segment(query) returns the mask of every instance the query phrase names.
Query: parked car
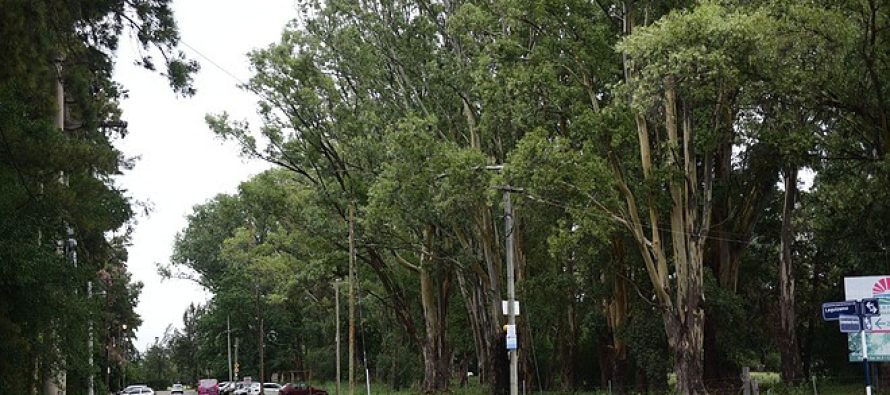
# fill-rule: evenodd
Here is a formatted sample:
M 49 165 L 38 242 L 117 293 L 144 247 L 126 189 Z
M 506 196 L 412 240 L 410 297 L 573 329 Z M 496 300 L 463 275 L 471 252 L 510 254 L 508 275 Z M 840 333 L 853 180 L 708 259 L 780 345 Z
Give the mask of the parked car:
M 243 383 L 242 382 L 238 382 L 232 381 L 233 382 L 228 382 L 224 387 L 220 387 L 220 394 L 227 395 L 234 395 L 235 391 L 242 388 L 243 387 Z
M 119 391 L 117 394 L 120 395 L 128 394 L 129 393 L 135 389 L 138 389 L 142 387 L 147 387 L 146 385 L 142 384 L 136 384 L 134 385 L 130 385 Z M 136 392 L 137 394 L 140 392 Z
M 250 384 L 249 388 L 246 394 L 249 395 L 262 395 L 263 391 L 261 385 L 261 383 L 257 382 L 255 382 Z
M 263 383 L 263 395 L 278 395 L 280 390 L 282 386 L 280 384 L 274 383 Z
M 279 390 L 279 395 L 328 395 L 328 392 L 325 390 L 307 385 L 302 383 L 287 383 Z
M 154 395 L 154 390 L 147 386 L 141 385 L 143 386 L 130 386 L 134 388 L 127 387 L 130 389 L 126 389 L 122 393 L 125 395 Z
M 170 388 L 171 395 L 178 394 L 184 394 L 183 384 L 177 383 Z
M 216 379 L 200 379 L 198 387 L 198 395 L 219 395 L 219 390 Z
M 232 395 L 246 395 L 249 389 L 249 387 L 243 382 L 239 382 L 237 383 L 236 383 L 234 388 L 232 391 Z

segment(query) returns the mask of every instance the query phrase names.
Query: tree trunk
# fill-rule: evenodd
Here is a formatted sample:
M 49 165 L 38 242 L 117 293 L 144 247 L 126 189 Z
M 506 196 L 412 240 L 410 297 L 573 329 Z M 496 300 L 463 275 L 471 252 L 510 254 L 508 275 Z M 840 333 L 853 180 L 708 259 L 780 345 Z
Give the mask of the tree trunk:
M 498 229 L 494 224 L 490 208 L 484 207 L 481 211 L 481 215 L 476 226 L 483 258 L 485 262 L 485 273 L 480 273 L 480 286 L 485 287 L 479 290 L 486 295 L 488 323 L 482 328 L 485 332 L 485 337 L 489 347 L 488 359 L 480 362 L 484 370 L 480 380 L 491 384 L 495 382 L 493 375 L 495 374 L 497 358 L 497 353 L 504 351 L 494 346 L 501 333 L 502 314 L 500 302 L 503 296 L 501 290 L 502 256 L 500 248 Z
M 612 338 L 612 347 L 614 351 L 614 357 L 612 363 L 612 376 L 613 387 L 618 388 L 617 393 L 623 394 L 628 383 L 626 379 L 627 357 L 627 346 L 621 334 L 624 330 L 628 317 L 628 308 L 629 304 L 627 291 L 627 282 L 624 276 L 627 272 L 626 263 L 626 252 L 623 238 L 619 236 L 613 236 L 611 242 L 612 246 L 611 253 L 613 274 L 611 274 L 612 288 L 611 300 L 608 301 L 607 316 Z
M 499 257 L 496 244 L 497 236 L 491 222 L 490 207 L 481 207 L 479 216 L 471 231 L 457 229 L 453 230 L 462 248 L 481 258 L 457 272 L 458 283 L 463 297 L 472 329 L 477 362 L 479 382 L 491 384 L 495 367 L 493 343 L 495 343 L 500 330 L 501 308 L 500 304 Z
M 798 170 L 796 166 L 789 166 L 784 173 L 785 193 L 781 234 L 781 252 L 779 272 L 779 284 L 780 292 L 779 309 L 781 333 L 779 337 L 779 345 L 780 349 L 783 381 L 787 383 L 793 383 L 801 377 L 802 371 L 796 333 L 795 286 L 793 271 L 792 245 L 794 240 L 794 233 L 792 221 L 797 192 L 797 178 Z
M 422 349 L 424 364 L 423 394 L 430 394 L 447 392 L 450 379 L 451 351 L 447 340 L 446 325 L 446 316 L 448 307 L 449 283 L 446 269 L 436 266 L 437 262 L 432 261 L 432 247 L 435 229 L 429 225 L 423 232 L 424 248 L 421 257 L 420 278 L 422 307 L 425 327 L 425 333 Z
M 775 176 L 781 169 L 780 157 L 774 148 L 764 143 L 750 148 L 747 153 L 747 172 L 751 178 L 732 174 L 732 137 L 726 133 L 715 153 L 714 179 L 717 189 L 721 191 L 715 199 L 712 215 L 714 225 L 711 231 L 712 238 L 707 241 L 708 258 L 706 263 L 717 277 L 719 286 L 724 290 L 736 294 L 737 290 L 742 257 L 753 236 L 756 227 L 773 198 Z M 706 318 L 705 329 L 705 367 L 704 376 L 706 380 L 718 380 L 736 377 L 740 367 L 728 363 L 719 341 L 720 324 Z
M 703 324 L 704 314 L 702 308 L 690 308 L 685 316 L 685 322 L 674 315 L 664 319 L 670 322 L 667 329 L 668 338 L 674 357 L 674 370 L 677 382 L 674 393 L 688 395 L 707 394 L 703 379 Z
M 478 363 L 478 376 L 481 382 L 486 382 L 493 368 L 490 354 L 491 346 L 494 340 L 490 334 L 491 318 L 489 314 L 490 310 L 488 307 L 489 303 L 486 297 L 485 285 L 479 281 L 479 277 L 465 271 L 458 271 L 457 276 L 459 288 L 464 300 L 473 336 L 475 356 Z
M 667 141 L 658 133 L 650 134 L 649 121 L 644 113 L 636 112 L 635 118 L 644 183 L 653 182 L 656 169 L 675 171 L 683 177 L 671 177 L 663 182 L 670 195 L 670 231 L 666 232 L 659 224 L 665 213 L 659 212 L 658 191 L 650 189 L 645 192 L 649 232 L 645 232 L 640 208 L 624 177 L 621 164 L 613 154 L 610 158 L 617 180 L 617 186 L 625 202 L 623 222 L 628 228 L 640 252 L 661 311 L 669 346 L 674 356 L 674 371 L 677 377 L 676 393 L 685 394 L 707 394 L 703 381 L 703 345 L 704 341 L 703 270 L 705 240 L 711 227 L 714 156 L 713 152 L 697 153 L 692 111 L 683 102 L 683 112 L 678 120 L 678 99 L 675 79 L 669 75 L 664 81 L 664 123 Z M 723 92 L 718 92 L 716 111 L 730 114 Z M 732 124 L 725 124 L 718 115 L 712 128 L 731 128 Z M 669 152 L 653 156 L 653 148 L 667 145 Z M 625 79 L 630 81 L 632 72 L 625 61 Z M 654 166 L 653 157 L 663 162 L 661 166 Z M 669 243 L 662 241 L 662 234 L 671 239 Z M 672 253 L 670 259 L 666 251 L 669 247 Z M 669 273 L 668 264 L 673 264 L 673 270 Z M 624 21 L 633 21 L 628 14 Z
M 367 248 L 367 257 L 362 255 L 357 255 L 357 258 L 364 260 L 371 267 L 391 298 L 391 307 L 399 322 L 405 330 L 411 343 L 419 348 L 421 344 L 421 338 L 419 334 L 408 302 L 402 287 L 398 282 L 392 270 L 377 250 L 373 248 Z
M 559 370 L 561 389 L 566 392 L 573 392 L 577 389 L 576 372 L 577 348 L 578 330 L 576 308 L 574 300 L 566 305 L 565 315 L 567 319 L 560 326 L 564 325 L 563 329 L 559 331 L 558 344 L 559 353 L 555 362 L 559 365 Z

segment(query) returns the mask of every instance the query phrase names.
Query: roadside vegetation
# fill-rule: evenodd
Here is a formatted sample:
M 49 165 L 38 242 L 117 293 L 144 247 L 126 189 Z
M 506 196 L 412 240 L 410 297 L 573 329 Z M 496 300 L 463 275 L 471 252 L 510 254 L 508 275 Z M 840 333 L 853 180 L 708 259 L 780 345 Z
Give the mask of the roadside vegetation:
M 843 300 L 844 276 L 886 274 L 890 255 L 890 2 L 882 0 L 630 1 L 407 1 L 296 1 L 299 17 L 283 29 L 281 39 L 248 55 L 255 75 L 242 87 L 257 94 L 260 126 L 229 117 L 223 108 L 205 118 L 213 133 L 240 146 L 243 156 L 268 161 L 274 168 L 242 183 L 238 191 L 197 205 L 176 240 L 172 257 L 157 268 L 165 276 L 192 279 L 214 295 L 207 304 L 190 306 L 179 325 L 133 360 L 147 382 L 227 378 L 227 335 L 238 344 L 239 375 L 261 380 L 330 382 L 336 378 L 335 360 L 341 359 L 344 386 L 352 365 L 359 388 L 367 371 L 378 393 L 463 393 L 459 378 L 474 373 L 471 393 L 502 393 L 506 387 L 505 318 L 500 306 L 508 291 L 507 258 L 512 255 L 518 301 L 519 376 L 529 392 L 570 393 L 597 391 L 702 394 L 739 392 L 741 368 L 775 373 L 759 376 L 778 393 L 804 393 L 814 377 L 827 377 L 823 394 L 855 388 L 830 383 L 862 374 L 860 365 L 848 362 L 847 337 L 818 316 L 821 302 Z M 47 281 L 59 288 L 75 272 L 80 284 L 111 262 L 123 262 L 122 249 L 108 249 L 104 233 L 125 223 L 134 207 L 94 170 L 122 171 L 120 160 L 76 170 L 84 182 L 63 186 L 51 181 L 61 168 L 32 158 L 41 180 L 23 174 L 18 157 L 0 162 L 10 193 L 0 195 L 4 215 L 30 227 L 0 227 L 3 262 L 15 262 L 0 288 L 0 353 L 28 349 L 12 366 L 42 366 L 62 332 L 49 305 L 21 318 L 17 303 L 40 301 L 29 289 L 40 267 L 65 267 L 52 248 L 66 221 L 77 224 L 81 255 L 93 260 L 78 269 L 62 269 Z M 0 117 L 15 133 L 8 153 L 41 146 L 40 135 L 67 148 L 84 138 L 110 150 L 100 158 L 116 158 L 96 124 L 85 137 L 64 137 L 48 128 L 51 90 L 36 81 L 50 81 L 52 66 L 43 59 L 44 75 L 33 81 L 37 99 L 10 84 L 10 101 L 44 111 L 6 111 Z M 170 63 L 173 88 L 187 94 L 187 76 L 196 66 L 184 61 Z M 88 351 L 101 360 L 112 336 L 91 350 L 67 351 L 65 360 L 79 367 Z M 0 385 L 35 376 L 28 369 L 0 375 Z M 28 196 L 41 185 L 59 193 L 58 202 Z M 42 211 L 44 204 L 75 201 L 92 203 Z M 80 298 L 80 316 L 101 310 Z M 25 54 L 6 39 L 3 51 Z M 0 70 L 20 70 L 28 57 Z M 339 327 L 342 344 L 338 355 L 333 337 Z M 168 50 L 176 45 L 175 35 L 160 44 Z M 44 129 L 25 129 L 36 118 Z M 139 323 L 126 309 L 131 327 Z M 100 9 L 102 18 L 117 11 Z

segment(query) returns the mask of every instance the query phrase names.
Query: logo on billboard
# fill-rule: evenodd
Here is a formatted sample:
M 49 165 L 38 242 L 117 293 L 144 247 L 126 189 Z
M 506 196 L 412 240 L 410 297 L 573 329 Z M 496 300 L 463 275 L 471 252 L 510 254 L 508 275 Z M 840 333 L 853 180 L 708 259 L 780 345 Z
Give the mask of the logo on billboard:
M 890 277 L 884 277 L 879 280 L 873 285 L 872 289 L 872 293 L 874 297 L 885 299 L 890 299 Z

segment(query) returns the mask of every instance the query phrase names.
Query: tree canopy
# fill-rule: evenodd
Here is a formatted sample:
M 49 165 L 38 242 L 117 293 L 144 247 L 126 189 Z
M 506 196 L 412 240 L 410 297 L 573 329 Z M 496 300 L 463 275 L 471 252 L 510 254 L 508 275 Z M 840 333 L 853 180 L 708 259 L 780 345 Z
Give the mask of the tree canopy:
M 74 393 L 85 393 L 88 377 L 95 376 L 97 385 L 105 386 L 98 367 L 114 365 L 120 377 L 121 362 L 132 351 L 129 342 L 141 321 L 134 311 L 142 284 L 131 282 L 126 269 L 126 249 L 137 204 L 112 179 L 134 164 L 112 145 L 112 141 L 127 135 L 118 102 L 125 90 L 111 77 L 119 40 L 131 33 L 139 43 L 144 55 L 136 61 L 150 70 L 161 69 L 173 90 L 182 95 L 192 95 L 191 77 L 199 66 L 176 49 L 179 37 L 168 1 L 29 1 L 11 0 L 0 3 L 0 158 L 0 330 L 0 387 L 20 393 L 34 393 L 61 371 L 67 372 L 68 388 Z M 88 349 L 88 328 L 92 328 L 93 348 Z

